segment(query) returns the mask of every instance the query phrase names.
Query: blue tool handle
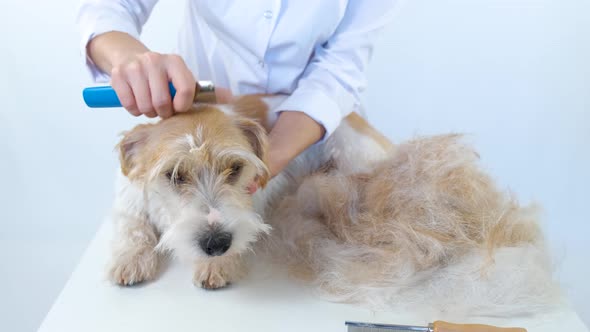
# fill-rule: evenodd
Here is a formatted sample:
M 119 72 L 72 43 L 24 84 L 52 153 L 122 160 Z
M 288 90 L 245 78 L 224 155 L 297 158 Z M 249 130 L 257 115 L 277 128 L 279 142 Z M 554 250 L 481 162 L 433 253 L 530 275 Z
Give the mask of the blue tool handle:
M 121 107 L 121 103 L 114 89 L 110 86 L 102 86 L 98 87 L 91 87 L 83 89 L 83 98 L 87 106 L 93 108 Z M 169 83 L 170 93 L 171 97 L 174 98 L 176 91 L 172 83 Z

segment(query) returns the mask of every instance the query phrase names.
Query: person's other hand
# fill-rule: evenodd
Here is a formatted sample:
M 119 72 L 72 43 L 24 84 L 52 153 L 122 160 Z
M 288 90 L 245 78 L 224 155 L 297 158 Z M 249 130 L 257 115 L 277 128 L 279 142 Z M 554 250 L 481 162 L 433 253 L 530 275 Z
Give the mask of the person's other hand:
M 271 178 L 279 174 L 289 163 L 310 146 L 319 141 L 325 134 L 325 128 L 320 124 L 304 113 L 297 111 L 286 111 L 280 113 L 277 121 L 271 130 L 269 136 L 269 148 L 267 154 L 267 165 L 271 174 Z M 260 188 L 256 179 L 246 187 L 250 194 L 254 193 Z
M 158 116 L 162 118 L 168 118 L 176 112 L 187 111 L 192 105 L 195 92 L 195 79 L 183 60 L 180 56 L 172 54 L 161 54 L 154 52 L 149 51 L 132 55 L 118 64 L 113 66 L 111 72 L 111 85 L 116 92 L 123 107 L 134 116 L 144 115 L 151 118 Z M 173 84 L 177 92 L 173 101 L 170 95 L 169 82 Z

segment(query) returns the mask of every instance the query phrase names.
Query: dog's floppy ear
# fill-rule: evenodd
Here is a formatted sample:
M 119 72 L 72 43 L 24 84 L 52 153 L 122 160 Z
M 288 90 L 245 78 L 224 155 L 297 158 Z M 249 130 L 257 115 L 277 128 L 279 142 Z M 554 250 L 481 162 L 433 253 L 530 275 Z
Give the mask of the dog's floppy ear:
M 263 167 L 258 167 L 258 180 L 261 187 L 265 186 L 270 177 L 270 173 L 266 165 L 266 155 L 268 144 L 267 134 L 265 129 L 260 124 L 255 121 L 243 118 L 238 118 L 236 121 L 236 125 L 241 129 L 251 146 L 253 151 L 258 158 L 264 163 Z
M 123 138 L 117 146 L 119 152 L 119 156 L 122 173 L 126 176 L 129 176 L 130 172 L 136 167 L 136 162 L 137 156 L 142 147 L 145 146 L 149 136 L 151 124 L 143 124 L 135 126 L 132 130 L 123 133 Z

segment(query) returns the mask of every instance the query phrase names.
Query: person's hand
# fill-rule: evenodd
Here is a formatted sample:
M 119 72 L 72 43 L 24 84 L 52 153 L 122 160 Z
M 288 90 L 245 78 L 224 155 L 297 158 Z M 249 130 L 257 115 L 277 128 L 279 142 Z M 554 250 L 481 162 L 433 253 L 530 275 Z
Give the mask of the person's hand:
M 182 112 L 188 110 L 192 105 L 195 92 L 195 79 L 183 60 L 180 56 L 171 54 L 161 54 L 154 52 L 149 51 L 132 55 L 120 63 L 113 66 L 111 72 L 111 85 L 116 92 L 123 107 L 134 116 L 144 115 L 151 118 L 158 116 L 162 118 L 168 118 L 176 112 Z M 169 82 L 173 84 L 177 92 L 173 101 L 170 95 Z
M 325 134 L 325 128 L 320 124 L 304 113 L 296 111 L 286 111 L 280 113 L 279 118 L 270 132 L 269 137 L 270 144 L 267 156 L 267 165 L 271 174 L 271 178 L 277 175 L 294 159 L 301 153 L 309 147 L 319 141 Z M 253 194 L 258 188 L 258 184 L 255 179 L 247 188 L 249 193 Z
M 138 40 L 126 33 L 115 31 L 111 31 L 94 37 L 87 45 L 88 55 L 99 68 L 111 76 L 111 84 L 120 100 L 123 107 L 130 113 L 136 116 L 144 114 L 149 117 L 159 116 L 166 119 L 175 112 L 187 111 L 192 106 L 195 89 L 195 79 L 181 57 L 177 55 L 152 52 Z M 172 102 L 169 87 L 169 82 L 172 82 L 177 92 Z
M 306 114 L 299 111 L 285 111 L 280 113 L 278 119 L 271 130 L 269 135 L 268 166 L 272 177 L 276 176 L 280 172 L 295 158 L 306 149 L 323 138 L 326 132 L 324 127 Z

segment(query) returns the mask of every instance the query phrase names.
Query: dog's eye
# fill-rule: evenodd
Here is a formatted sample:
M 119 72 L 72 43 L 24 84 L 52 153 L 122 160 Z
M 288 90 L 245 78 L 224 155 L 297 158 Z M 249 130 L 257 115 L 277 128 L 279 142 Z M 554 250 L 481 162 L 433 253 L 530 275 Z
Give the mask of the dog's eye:
M 229 169 L 228 178 L 227 176 L 227 181 L 231 183 L 235 182 L 239 176 L 243 168 L 243 164 L 239 162 L 235 162 L 237 163 L 233 163 Z
M 178 185 L 186 183 L 187 179 L 186 178 L 181 172 L 177 172 L 175 173 L 171 170 L 170 170 L 166 172 L 166 176 L 173 184 Z

